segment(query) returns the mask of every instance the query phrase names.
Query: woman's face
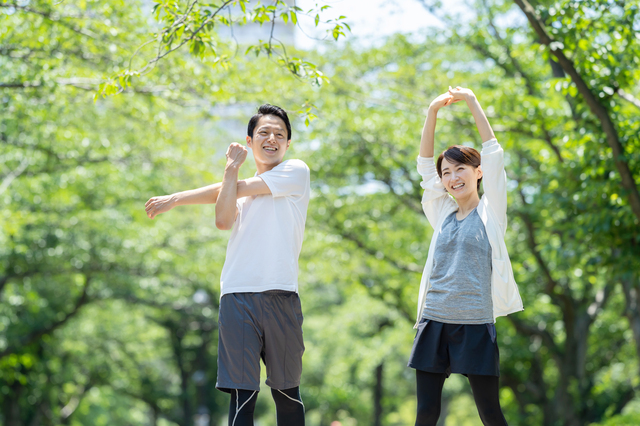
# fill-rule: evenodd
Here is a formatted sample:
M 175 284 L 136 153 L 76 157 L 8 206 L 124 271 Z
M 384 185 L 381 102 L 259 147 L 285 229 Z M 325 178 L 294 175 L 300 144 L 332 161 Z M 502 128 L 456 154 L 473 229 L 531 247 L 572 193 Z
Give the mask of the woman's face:
M 482 172 L 481 167 L 475 167 L 466 164 L 450 162 L 444 157 L 441 164 L 442 178 L 442 182 L 448 192 L 457 199 L 464 198 L 478 194 L 477 183 L 482 176 Z

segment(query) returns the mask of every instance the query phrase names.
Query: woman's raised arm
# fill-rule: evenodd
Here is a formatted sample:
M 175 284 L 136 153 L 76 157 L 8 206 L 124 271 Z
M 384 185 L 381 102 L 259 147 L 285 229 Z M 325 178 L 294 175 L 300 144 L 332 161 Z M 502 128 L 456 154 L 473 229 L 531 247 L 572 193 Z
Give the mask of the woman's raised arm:
M 450 87 L 448 93 L 452 96 L 453 100 L 452 102 L 457 102 L 465 100 L 473 116 L 482 141 L 485 142 L 495 138 L 494 133 L 484 112 L 472 90 L 467 88 L 458 87 L 454 89 Z
M 434 157 L 435 130 L 438 110 L 443 107 L 449 105 L 453 100 L 453 96 L 448 92 L 440 95 L 432 101 L 428 109 L 428 110 L 422 134 L 419 154 L 421 157 L 430 158 Z

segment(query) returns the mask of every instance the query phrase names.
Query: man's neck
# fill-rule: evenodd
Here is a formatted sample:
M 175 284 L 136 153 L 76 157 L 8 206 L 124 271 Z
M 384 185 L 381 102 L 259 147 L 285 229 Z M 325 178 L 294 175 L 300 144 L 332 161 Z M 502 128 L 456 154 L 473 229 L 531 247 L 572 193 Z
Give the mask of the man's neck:
M 256 162 L 256 167 L 258 175 L 259 174 L 261 174 L 271 170 L 283 162 L 284 160 L 279 163 L 275 164 L 265 164 Z

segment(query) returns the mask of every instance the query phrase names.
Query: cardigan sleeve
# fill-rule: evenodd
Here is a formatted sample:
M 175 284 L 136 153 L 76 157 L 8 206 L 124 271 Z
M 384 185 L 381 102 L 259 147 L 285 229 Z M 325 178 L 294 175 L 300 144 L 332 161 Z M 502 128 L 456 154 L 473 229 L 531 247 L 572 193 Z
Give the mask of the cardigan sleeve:
M 507 184 L 506 173 L 504 167 L 504 151 L 496 139 L 494 138 L 483 143 L 481 154 L 481 163 L 483 175 L 483 185 L 485 196 L 488 200 L 488 204 L 498 220 L 500 228 L 503 234 L 506 232 L 507 222 Z
M 457 209 L 457 204 L 445 189 L 437 172 L 433 157 L 426 158 L 418 156 L 417 161 L 417 169 L 422 177 L 421 187 L 425 190 L 421 202 L 423 210 L 431 226 L 435 229 L 444 211 L 451 211 Z

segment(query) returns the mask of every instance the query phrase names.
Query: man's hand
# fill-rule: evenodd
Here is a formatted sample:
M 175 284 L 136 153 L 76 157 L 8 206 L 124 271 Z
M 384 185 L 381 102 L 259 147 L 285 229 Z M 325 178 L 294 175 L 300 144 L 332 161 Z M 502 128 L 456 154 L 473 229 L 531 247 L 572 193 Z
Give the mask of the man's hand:
M 145 205 L 145 210 L 147 215 L 150 219 L 154 219 L 157 215 L 171 210 L 174 206 L 174 199 L 172 195 L 164 195 L 166 196 L 153 197 L 148 200 Z
M 243 146 L 237 143 L 232 143 L 229 147 L 226 153 L 227 163 L 227 168 L 232 167 L 238 169 L 244 162 L 246 158 L 247 154 L 247 149 Z
M 453 97 L 451 93 L 447 92 L 445 93 L 440 95 L 433 100 L 429 106 L 429 107 L 432 111 L 436 112 L 441 108 L 449 105 L 453 101 Z

